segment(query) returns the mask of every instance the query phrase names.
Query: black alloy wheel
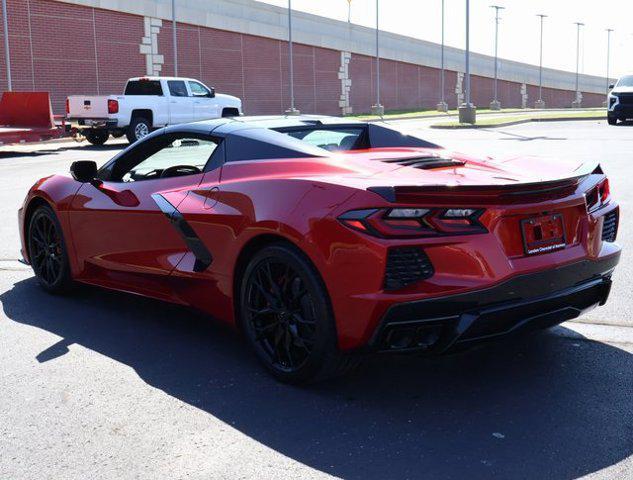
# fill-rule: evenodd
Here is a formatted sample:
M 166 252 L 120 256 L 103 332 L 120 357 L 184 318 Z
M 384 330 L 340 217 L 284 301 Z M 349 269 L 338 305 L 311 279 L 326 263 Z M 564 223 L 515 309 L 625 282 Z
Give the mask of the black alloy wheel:
M 314 268 L 300 252 L 284 244 L 276 244 L 262 249 L 251 261 L 243 274 L 240 300 L 241 325 L 258 357 L 277 379 L 290 383 L 301 383 L 322 379 L 347 373 L 352 364 L 348 355 L 343 355 L 336 349 L 336 333 L 326 292 Z
M 50 207 L 42 206 L 35 211 L 30 220 L 28 241 L 30 262 L 34 272 L 41 286 L 49 292 L 58 293 L 65 291 L 71 286 L 70 272 L 67 254 L 60 225 L 54 213 Z

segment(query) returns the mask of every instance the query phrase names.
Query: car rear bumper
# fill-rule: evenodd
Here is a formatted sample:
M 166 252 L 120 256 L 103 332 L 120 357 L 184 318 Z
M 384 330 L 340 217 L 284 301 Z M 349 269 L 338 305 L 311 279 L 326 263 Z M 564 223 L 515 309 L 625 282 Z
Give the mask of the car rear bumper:
M 88 128 L 118 128 L 118 122 L 116 119 L 102 118 L 80 118 L 68 117 L 66 120 L 67 124 L 72 128 L 77 128 L 81 129 Z
M 459 346 L 467 345 L 526 330 L 546 328 L 577 317 L 589 310 L 606 302 L 610 290 L 612 273 L 619 260 L 620 251 L 614 254 L 597 260 L 585 260 L 548 270 L 518 276 L 490 288 L 425 300 L 395 304 L 388 309 L 369 343 L 372 351 L 442 353 Z

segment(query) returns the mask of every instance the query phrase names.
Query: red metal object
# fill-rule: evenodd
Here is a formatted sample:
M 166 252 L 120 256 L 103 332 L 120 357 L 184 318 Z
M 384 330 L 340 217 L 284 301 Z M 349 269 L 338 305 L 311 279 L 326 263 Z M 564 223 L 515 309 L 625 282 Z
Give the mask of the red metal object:
M 553 164 L 526 158 L 500 163 L 460 156 L 464 166 L 424 171 L 383 161 L 438 152 L 423 149 L 393 148 L 349 153 L 334 159 L 298 159 L 229 162 L 219 169 L 193 175 L 130 183 L 110 182 L 81 184 L 70 178 L 58 175 L 41 181 L 30 190 L 20 215 L 22 235 L 29 205 L 34 197 L 42 197 L 55 209 L 65 233 L 73 277 L 79 281 L 132 292 L 195 307 L 231 324 L 235 323 L 235 280 L 237 262 L 248 243 L 261 236 L 273 236 L 296 245 L 311 261 L 326 285 L 334 314 L 340 349 L 353 349 L 366 346 L 391 308 L 407 302 L 435 299 L 496 288 L 513 278 L 549 271 L 582 262 L 596 263 L 619 255 L 619 245 L 601 240 L 604 217 L 618 208 L 613 200 L 596 212 L 588 212 L 585 194 L 605 182 L 605 176 L 599 172 L 553 184 L 506 185 L 510 181 L 547 177 L 556 178 L 571 165 L 563 163 Z M 398 238 L 370 235 L 362 231 L 363 223 L 345 225 L 340 219 L 346 212 L 365 209 L 387 210 L 396 207 L 438 210 L 466 208 L 473 204 L 483 212 L 477 219 L 485 229 L 474 234 Z M 433 276 L 395 291 L 386 291 L 384 284 L 389 249 L 396 247 L 422 248 L 434 268 Z M 195 258 L 151 196 L 157 192 L 176 208 L 214 257 L 212 264 L 203 271 L 195 271 Z M 521 222 L 545 215 L 556 215 L 546 228 L 565 231 L 547 232 L 547 241 L 558 235 L 566 238 L 563 247 L 538 254 L 526 254 Z M 366 188 L 395 184 L 395 201 L 391 202 Z M 29 257 L 23 241 L 23 256 Z
M 0 101 L 0 145 L 7 144 L 42 141 L 62 137 L 65 133 L 65 121 L 63 116 L 53 116 L 49 93 L 45 92 L 4 92 Z M 55 121 L 62 122 L 58 125 Z

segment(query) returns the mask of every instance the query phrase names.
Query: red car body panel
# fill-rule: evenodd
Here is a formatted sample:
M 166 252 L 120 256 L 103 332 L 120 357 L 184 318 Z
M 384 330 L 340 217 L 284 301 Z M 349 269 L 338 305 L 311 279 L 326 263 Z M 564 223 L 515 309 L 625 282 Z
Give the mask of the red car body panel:
M 502 162 L 468 157 L 437 149 L 381 148 L 343 153 L 331 158 L 258 160 L 227 163 L 215 170 L 194 175 L 131 183 L 81 184 L 65 176 L 52 176 L 37 183 L 29 192 L 19 216 L 24 239 L 24 218 L 34 199 L 42 199 L 56 209 L 70 254 L 72 274 L 76 280 L 196 307 L 229 324 L 235 324 L 236 274 L 240 256 L 252 242 L 268 236 L 286 239 L 304 252 L 321 275 L 331 301 L 341 350 L 355 349 L 367 345 L 388 310 L 393 305 L 490 288 L 512 278 L 586 260 L 597 261 L 619 255 L 619 245 L 601 240 L 604 216 L 619 207 L 612 199 L 597 211 L 588 214 L 585 194 L 606 178 L 601 172 L 579 175 L 580 163 L 518 158 Z M 339 221 L 337 217 L 351 210 L 402 207 L 462 208 L 473 204 L 485 211 L 479 220 L 487 231 L 475 234 L 418 238 L 380 238 L 353 230 Z M 434 268 L 434 276 L 394 291 L 384 289 L 387 252 L 391 246 L 422 246 Z M 566 247 L 547 253 L 526 255 L 520 222 L 550 212 L 562 215 Z M 195 271 L 195 257 L 151 196 L 158 192 L 179 211 L 214 257 L 212 263 L 203 271 Z M 388 161 L 430 154 L 451 158 L 466 163 L 462 166 L 422 170 Z M 367 188 L 388 186 L 393 189 L 395 196 L 392 202 Z M 543 182 L 556 182 L 556 192 L 531 192 Z M 28 260 L 28 251 L 23 240 L 23 257 Z

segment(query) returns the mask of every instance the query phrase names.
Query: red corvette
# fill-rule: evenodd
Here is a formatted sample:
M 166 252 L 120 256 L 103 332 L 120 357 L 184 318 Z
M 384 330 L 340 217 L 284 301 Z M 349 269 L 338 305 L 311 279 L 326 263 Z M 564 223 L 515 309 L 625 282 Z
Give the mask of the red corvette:
M 30 263 L 42 287 L 51 292 L 67 291 L 76 281 L 139 294 L 197 308 L 240 329 L 264 365 L 281 381 L 303 382 L 339 374 L 353 367 L 365 352 L 444 352 L 515 332 L 545 328 L 576 317 L 607 300 L 613 271 L 621 255 L 616 240 L 619 210 L 601 166 L 527 158 L 499 161 L 462 156 L 381 125 L 309 116 L 292 118 L 262 117 L 224 119 L 165 128 L 130 146 L 98 170 L 94 161 L 74 162 L 70 176 L 50 176 L 33 185 L 19 214 L 23 258 Z

